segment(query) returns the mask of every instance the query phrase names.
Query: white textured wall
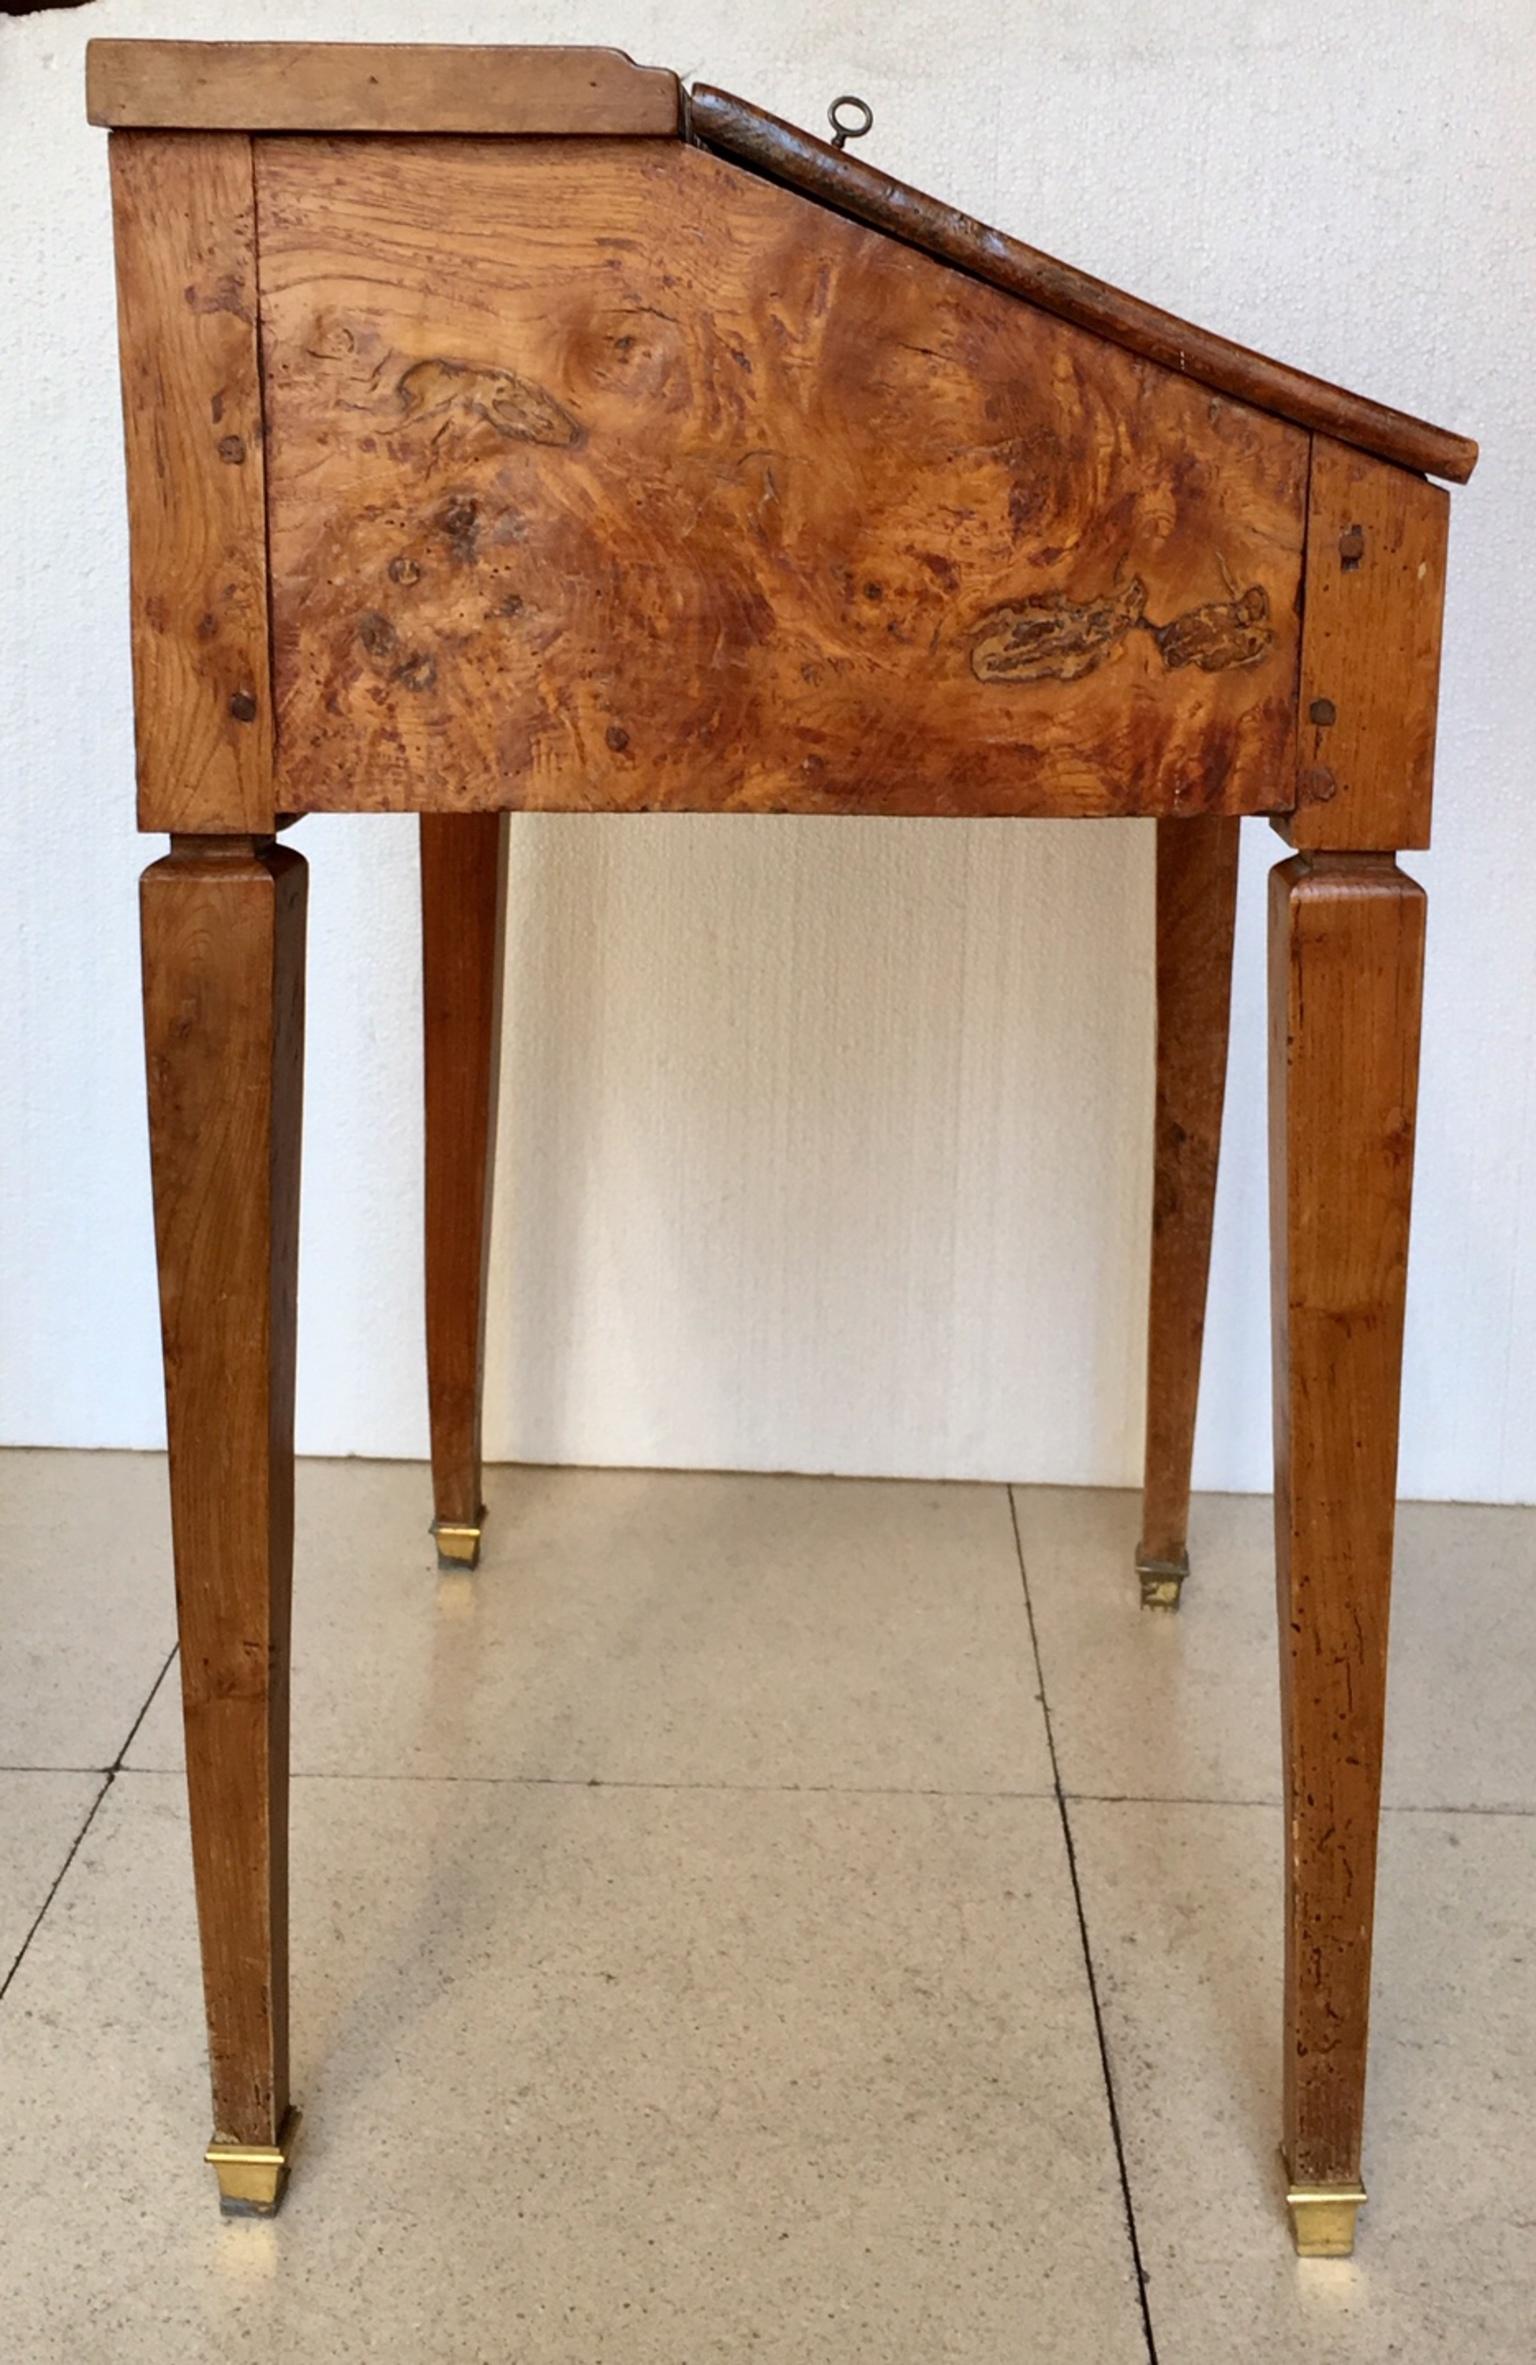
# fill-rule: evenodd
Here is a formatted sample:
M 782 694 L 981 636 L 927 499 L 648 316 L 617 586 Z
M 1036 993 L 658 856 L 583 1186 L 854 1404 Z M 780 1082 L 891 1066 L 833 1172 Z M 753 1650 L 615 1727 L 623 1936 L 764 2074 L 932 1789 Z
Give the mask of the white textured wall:
M 875 106 L 874 161 L 1154 300 L 1345 383 L 1482 437 L 1484 464 L 1454 508 L 1436 852 L 1414 864 L 1431 888 L 1431 966 L 1404 1443 L 1407 1492 L 1468 1497 L 1536 1497 L 1536 644 L 1532 613 L 1536 0 L 1160 0 L 985 0 L 829 6 L 826 0 L 540 0 L 537 6 L 109 1 L 0 25 L 0 503 L 0 827 L 0 1436 L 56 1444 L 154 1444 L 161 1428 L 137 1011 L 133 833 L 123 524 L 104 139 L 83 124 L 81 47 L 86 34 L 602 41 L 731 87 L 812 127 L 845 87 Z M 514 903 L 487 1433 L 492 1456 L 1106 1481 L 1133 1478 L 1139 1442 L 1149 1124 L 1150 829 L 1145 825 L 527 818 L 513 822 Z M 326 819 L 294 833 L 314 870 L 299 1430 L 311 1452 L 422 1451 L 414 824 Z M 1245 852 L 1233 1067 L 1197 1480 L 1252 1489 L 1269 1482 L 1260 886 L 1279 842 L 1254 823 Z

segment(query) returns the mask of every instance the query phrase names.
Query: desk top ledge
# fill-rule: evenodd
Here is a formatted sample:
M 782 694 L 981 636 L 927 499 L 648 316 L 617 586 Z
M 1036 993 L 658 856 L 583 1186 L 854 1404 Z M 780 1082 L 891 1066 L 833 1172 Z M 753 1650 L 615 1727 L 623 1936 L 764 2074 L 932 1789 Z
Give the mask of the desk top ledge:
M 680 81 L 667 69 L 639 66 L 619 49 L 602 47 L 228 42 L 94 39 L 86 47 L 87 114 L 92 123 L 117 129 L 677 137 L 682 121 Z

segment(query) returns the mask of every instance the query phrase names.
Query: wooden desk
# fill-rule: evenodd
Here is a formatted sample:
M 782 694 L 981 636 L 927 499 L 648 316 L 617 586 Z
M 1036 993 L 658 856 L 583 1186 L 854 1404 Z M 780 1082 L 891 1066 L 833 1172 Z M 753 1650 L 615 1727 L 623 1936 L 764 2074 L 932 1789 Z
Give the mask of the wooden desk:
M 1271 949 L 1276 1515 L 1288 1807 L 1284 2138 L 1297 2243 L 1314 2254 L 1349 2250 L 1358 2202 L 1425 896 L 1395 858 L 1428 842 L 1448 496 L 1427 478 L 1466 479 L 1476 447 L 1182 324 L 930 200 L 742 102 L 598 50 L 462 50 L 94 43 L 90 110 L 111 140 L 129 486 L 140 825 L 172 842 L 143 878 L 144 997 L 188 1763 L 221 2192 L 227 2207 L 275 2208 L 293 2145 L 286 2040 L 287 1675 L 306 864 L 275 841 L 289 818 L 316 811 L 420 813 L 426 1029 L 428 1367 L 438 1550 L 473 1566 L 480 1541 L 480 1394 L 507 810 L 1156 817 L 1158 1037 L 1143 1599 L 1172 1607 L 1180 1594 L 1224 1071 L 1239 817 L 1266 814 L 1293 851 L 1272 873 Z

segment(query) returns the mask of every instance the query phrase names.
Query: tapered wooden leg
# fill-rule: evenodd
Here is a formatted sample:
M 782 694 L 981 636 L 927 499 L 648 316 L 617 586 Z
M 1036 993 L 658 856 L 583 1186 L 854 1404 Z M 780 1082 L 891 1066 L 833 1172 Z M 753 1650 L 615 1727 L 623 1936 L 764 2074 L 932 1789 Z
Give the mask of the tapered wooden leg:
M 288 2095 L 287 1992 L 288 1662 L 293 1520 L 293 1434 L 306 867 L 299 855 L 248 839 L 174 840 L 172 854 L 148 868 L 141 885 L 144 1015 L 188 1787 L 210 2053 L 214 2130 L 210 2154 L 226 2209 L 270 2213 L 280 2202 L 297 2122 Z
M 429 1407 L 436 1535 L 440 1566 L 474 1566 L 478 1559 L 483 1519 L 481 1492 L 481 1397 L 499 1054 L 505 895 L 506 823 L 502 814 L 423 815 L 420 828 L 424 993 L 425 1143 L 425 1288 Z
M 1388 855 L 1314 854 L 1279 865 L 1271 880 L 1271 1129 L 1277 1548 L 1287 1815 L 1284 2146 L 1297 2247 L 1315 2255 L 1349 2251 L 1359 2202 L 1373 1910 L 1395 1500 L 1399 1393 L 1417 1076 L 1425 897 Z
M 1176 1607 L 1188 1569 L 1187 1532 L 1191 1472 L 1226 1069 L 1239 833 L 1236 818 L 1205 816 L 1157 823 L 1156 936 L 1157 1025 L 1154 1175 L 1143 1511 L 1137 1565 L 1145 1605 Z

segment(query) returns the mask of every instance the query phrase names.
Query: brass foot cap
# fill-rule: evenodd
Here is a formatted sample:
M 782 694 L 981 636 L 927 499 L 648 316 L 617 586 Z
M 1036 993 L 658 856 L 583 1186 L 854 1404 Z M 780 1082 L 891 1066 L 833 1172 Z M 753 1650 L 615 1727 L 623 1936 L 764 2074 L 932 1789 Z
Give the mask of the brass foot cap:
M 271 2216 L 277 2214 L 286 2188 L 301 2121 L 300 2110 L 290 2107 L 281 2126 L 278 2144 L 267 2146 L 230 2143 L 216 2139 L 206 2148 L 205 2159 L 216 2171 L 222 2213 L 228 2216 Z
M 478 1565 L 482 1532 L 482 1525 L 436 1521 L 431 1531 L 436 1539 L 438 1565 L 440 1569 L 450 1570 L 475 1569 Z
M 1325 2186 L 1289 2185 L 1286 2198 L 1297 2254 L 1302 2257 L 1341 2258 L 1350 2256 L 1354 2251 L 1357 2213 L 1368 2197 L 1362 2185 L 1356 2183 Z
M 1190 1572 L 1187 1549 L 1155 1556 L 1144 1544 L 1137 1547 L 1136 1565 L 1141 1587 L 1142 1606 L 1175 1609 L 1179 1608 L 1183 1584 Z

